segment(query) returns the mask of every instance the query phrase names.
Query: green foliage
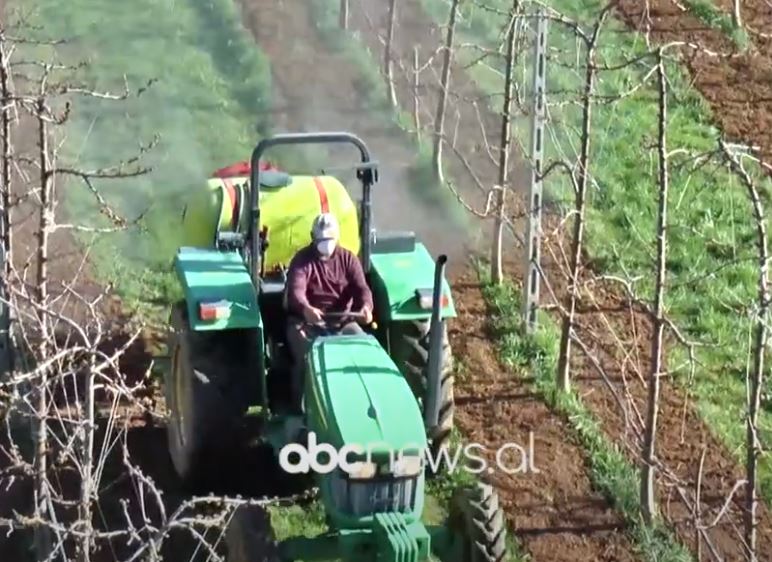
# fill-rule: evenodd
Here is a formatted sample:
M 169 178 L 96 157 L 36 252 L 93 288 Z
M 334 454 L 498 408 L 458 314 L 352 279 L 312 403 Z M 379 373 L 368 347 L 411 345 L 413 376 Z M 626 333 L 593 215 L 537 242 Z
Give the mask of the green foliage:
M 326 531 L 327 527 L 325 520 L 325 514 L 323 506 L 319 501 L 315 500 L 307 505 L 277 506 L 269 506 L 268 510 L 271 518 L 271 526 L 277 540 L 281 541 L 288 538 L 300 536 L 313 537 Z
M 519 371 L 527 369 L 535 375 L 535 386 L 554 410 L 566 417 L 587 454 L 591 480 L 596 489 L 602 491 L 615 508 L 626 518 L 636 550 L 644 560 L 682 562 L 692 561 L 692 557 L 662 523 L 656 523 L 653 528 L 648 528 L 640 517 L 640 499 L 638 494 L 639 472 L 625 457 L 618 447 L 609 443 L 599 423 L 585 407 L 578 395 L 561 393 L 555 386 L 554 375 L 557 369 L 557 345 L 560 339 L 557 325 L 545 314 L 539 316 L 539 328 L 534 336 L 523 336 L 517 319 L 520 315 L 521 294 L 511 283 L 495 285 L 489 283 L 485 268 L 479 268 L 480 277 L 483 282 L 483 292 L 496 331 L 498 348 L 502 362 Z

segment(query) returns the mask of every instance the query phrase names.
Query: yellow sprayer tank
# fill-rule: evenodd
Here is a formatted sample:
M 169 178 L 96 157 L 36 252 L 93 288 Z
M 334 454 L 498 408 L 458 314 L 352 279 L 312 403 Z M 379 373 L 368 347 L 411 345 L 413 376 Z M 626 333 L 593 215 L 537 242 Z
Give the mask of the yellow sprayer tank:
M 264 267 L 267 272 L 281 266 L 287 266 L 296 252 L 310 243 L 310 233 L 313 220 L 320 212 L 329 212 L 335 215 L 339 222 L 341 232 L 340 245 L 358 254 L 360 244 L 357 209 L 349 194 L 340 181 L 331 176 L 291 176 L 289 184 L 281 187 L 260 186 L 261 229 L 266 228 L 269 242 L 265 257 Z M 209 178 L 204 187 L 192 194 L 183 214 L 184 246 L 213 247 L 215 231 L 218 222 L 221 231 L 233 231 L 234 215 L 238 212 L 241 231 L 246 233 L 249 210 L 248 176 L 222 177 Z

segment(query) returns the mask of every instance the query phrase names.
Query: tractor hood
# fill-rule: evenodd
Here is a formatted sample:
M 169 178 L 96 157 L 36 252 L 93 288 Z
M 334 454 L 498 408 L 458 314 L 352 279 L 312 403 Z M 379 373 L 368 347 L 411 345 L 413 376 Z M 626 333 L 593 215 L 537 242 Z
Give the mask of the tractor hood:
M 421 450 L 427 445 L 422 417 L 416 400 L 407 382 L 378 341 L 373 336 L 342 336 L 318 337 L 310 351 L 307 387 L 307 405 L 310 428 L 318 434 L 319 440 L 328 442 L 338 449 L 344 445 L 361 445 L 365 451 L 370 447 L 373 454 Z

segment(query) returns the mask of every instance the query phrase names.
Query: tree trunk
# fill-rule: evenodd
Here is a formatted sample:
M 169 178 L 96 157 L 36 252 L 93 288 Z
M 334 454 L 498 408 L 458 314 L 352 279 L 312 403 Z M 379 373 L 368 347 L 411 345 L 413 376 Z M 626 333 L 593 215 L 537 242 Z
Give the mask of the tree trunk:
M 7 261 L 1 275 L 7 280 L 11 262 L 12 235 L 10 227 L 11 207 L 10 201 L 11 197 L 11 153 L 12 149 L 11 136 L 11 111 L 12 97 L 10 89 L 10 63 L 8 59 L 4 43 L 0 39 L 0 105 L 2 109 L 1 123 L 2 129 L 2 168 L 0 172 L 0 188 L 1 192 L 0 207 L 0 238 Z
M 758 475 L 758 458 L 763 449 L 758 436 L 758 421 L 765 364 L 765 354 L 768 343 L 768 327 L 770 303 L 768 263 L 769 257 L 766 221 L 761 195 L 751 177 L 738 161 L 730 155 L 723 142 L 721 147 L 729 157 L 730 166 L 735 173 L 740 176 L 747 190 L 752 207 L 756 228 L 759 273 L 758 284 L 758 315 L 754 329 L 753 350 L 753 370 L 749 375 L 748 410 L 746 424 L 746 483 L 744 526 L 744 534 L 750 560 L 754 562 L 758 560 L 756 552 L 757 539 Z
M 348 30 L 349 24 L 349 0 L 341 0 L 340 5 L 339 20 L 339 24 L 340 28 L 344 30 Z
M 11 151 L 12 147 L 11 134 L 11 110 L 12 98 L 10 88 L 10 62 L 6 53 L 4 38 L 0 37 L 0 104 L 1 109 L 0 121 L 2 140 L 2 160 L 0 166 L 0 297 L 5 301 L 9 300 L 10 294 L 8 287 L 12 262 L 11 205 Z M 6 372 L 10 372 L 13 368 L 13 359 L 11 346 L 10 323 L 10 308 L 5 302 L 0 302 L 0 381 Z
M 386 81 L 387 93 L 389 102 L 393 107 L 397 107 L 397 100 L 394 82 L 393 69 L 392 51 L 396 13 L 396 6 L 397 0 L 389 0 L 389 12 L 387 30 L 387 34 L 384 52 L 384 73 Z
M 416 135 L 419 145 L 421 142 L 421 129 L 419 109 L 420 109 L 419 90 L 420 85 L 419 56 L 419 50 L 418 46 L 414 46 L 413 55 L 413 83 L 412 87 L 413 99 L 413 104 L 412 108 L 414 125 L 416 130 Z
M 83 435 L 81 443 L 83 457 L 81 477 L 81 493 L 79 511 L 79 519 L 82 526 L 82 536 L 80 542 L 79 562 L 90 562 L 93 543 L 93 518 L 92 507 L 96 494 L 96 488 L 94 480 L 94 450 L 96 425 L 94 396 L 95 388 L 95 358 L 92 354 L 88 371 L 86 375 L 85 401 L 82 416 L 82 427 Z
M 434 141 L 432 161 L 432 168 L 434 173 L 435 179 L 441 182 L 443 181 L 441 161 L 442 155 L 442 145 L 444 133 L 444 128 L 451 74 L 451 65 L 454 41 L 455 29 L 458 7 L 461 0 L 452 0 L 449 17 L 444 52 L 443 64 L 441 76 L 440 93 L 436 114 L 434 128 Z
M 519 10 L 519 0 L 513 0 L 513 6 L 507 40 L 507 48 L 504 91 L 504 99 L 502 113 L 501 132 L 498 163 L 498 185 L 499 189 L 496 193 L 496 200 L 495 204 L 496 214 L 491 251 L 491 278 L 493 283 L 500 284 L 503 278 L 502 250 L 506 197 L 508 178 L 509 156 L 511 141 L 511 115 L 513 92 L 513 83 L 516 35 L 516 17 Z
M 42 97 L 37 101 L 36 114 L 38 125 L 38 134 L 41 194 L 38 240 L 35 296 L 38 306 L 44 307 L 48 298 L 47 283 L 48 237 L 53 219 L 52 201 L 53 197 L 53 181 L 50 171 L 47 124 L 45 120 L 46 109 L 45 101 Z M 35 511 L 37 516 L 41 517 L 50 511 L 50 493 L 47 476 L 48 432 L 47 424 L 48 410 L 48 373 L 43 370 L 38 388 L 36 416 L 32 427 L 36 445 L 35 453 L 36 461 L 36 500 Z M 36 555 L 41 559 L 45 559 L 51 551 L 52 543 L 49 529 L 40 526 L 35 533 Z M 40 325 L 40 342 L 39 357 L 47 357 L 50 333 L 48 329 L 49 320 L 43 312 L 37 312 Z
M 742 20 L 741 7 L 741 0 L 733 0 L 733 10 L 732 17 L 733 23 L 736 28 L 741 28 L 743 24 Z
M 652 525 L 656 511 L 655 484 L 655 450 L 660 389 L 660 378 L 662 370 L 662 350 L 664 326 L 663 310 L 666 270 L 667 201 L 669 184 L 666 128 L 667 124 L 667 84 L 661 51 L 658 62 L 659 104 L 659 137 L 658 148 L 659 170 L 659 202 L 657 228 L 657 248 L 656 281 L 653 311 L 653 319 L 654 327 L 651 345 L 651 364 L 648 380 L 648 396 L 646 421 L 642 457 L 642 467 L 640 487 L 642 516 L 647 524 Z
M 569 374 L 571 345 L 571 335 L 573 330 L 575 311 L 579 293 L 579 273 L 584 227 L 584 218 L 586 199 L 586 191 L 588 182 L 592 108 L 592 98 L 596 76 L 596 70 L 594 65 L 595 51 L 595 42 L 588 46 L 586 61 L 586 69 L 585 84 L 582 101 L 583 107 L 581 148 L 579 166 L 579 177 L 577 183 L 570 263 L 570 272 L 569 301 L 567 307 L 567 313 L 563 319 L 562 324 L 558 370 L 556 378 L 557 388 L 567 393 L 570 388 Z
M 759 314 L 754 332 L 753 370 L 751 374 L 747 424 L 746 429 L 746 463 L 747 485 L 746 489 L 745 536 L 752 562 L 757 560 L 756 552 L 757 532 L 757 516 L 758 496 L 757 492 L 758 480 L 758 458 L 762 450 L 758 435 L 758 420 L 763 382 L 764 360 L 768 337 L 767 324 L 769 316 L 769 307 L 768 252 L 765 219 L 760 196 L 752 182 L 748 182 L 749 186 L 749 194 L 753 204 L 757 228 L 759 260 L 759 290 L 758 294 Z

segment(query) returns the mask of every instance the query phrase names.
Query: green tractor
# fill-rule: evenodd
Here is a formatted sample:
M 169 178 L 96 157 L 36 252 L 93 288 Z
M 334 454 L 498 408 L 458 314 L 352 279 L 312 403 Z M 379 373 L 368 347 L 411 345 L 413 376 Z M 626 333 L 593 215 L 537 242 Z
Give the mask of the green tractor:
M 416 562 L 434 558 L 450 562 L 504 561 L 505 527 L 497 496 L 489 485 L 466 486 L 455 492 L 447 525 L 433 527 L 422 524 L 426 476 L 424 453 L 438 451 L 448 443 L 453 416 L 452 361 L 445 320 L 456 316 L 450 289 L 444 277 L 445 255 L 434 260 L 412 232 L 377 233 L 371 227 L 371 190 L 377 179 L 377 167 L 363 141 L 350 133 L 283 134 L 262 140 L 253 151 L 250 162 L 220 170 L 186 209 L 182 225 L 193 245 L 179 248 L 174 264 L 185 298 L 172 307 L 169 346 L 171 366 L 164 378 L 169 411 L 168 447 L 176 472 L 193 489 L 227 446 L 235 446 L 229 438 L 251 418 L 259 421 L 258 439 L 271 447 L 279 463 L 313 440 L 329 451 L 346 452 L 341 463 L 330 465 L 330 454 L 318 461 L 313 472 L 330 531 L 314 538 L 292 537 L 277 544 L 266 533 L 255 508 L 238 508 L 227 534 L 228 560 L 340 560 L 383 562 Z M 341 227 L 341 245 L 359 254 L 375 302 L 374 321 L 363 335 L 340 335 L 333 330 L 317 338 L 306 355 L 302 413 L 290 407 L 290 372 L 292 361 L 286 342 L 286 267 L 296 251 L 308 243 L 312 220 L 320 212 L 335 212 Z M 355 172 L 363 187 L 358 208 L 338 179 L 330 176 L 292 176 L 265 165 L 261 158 L 273 146 L 312 143 L 352 143 L 362 155 Z

